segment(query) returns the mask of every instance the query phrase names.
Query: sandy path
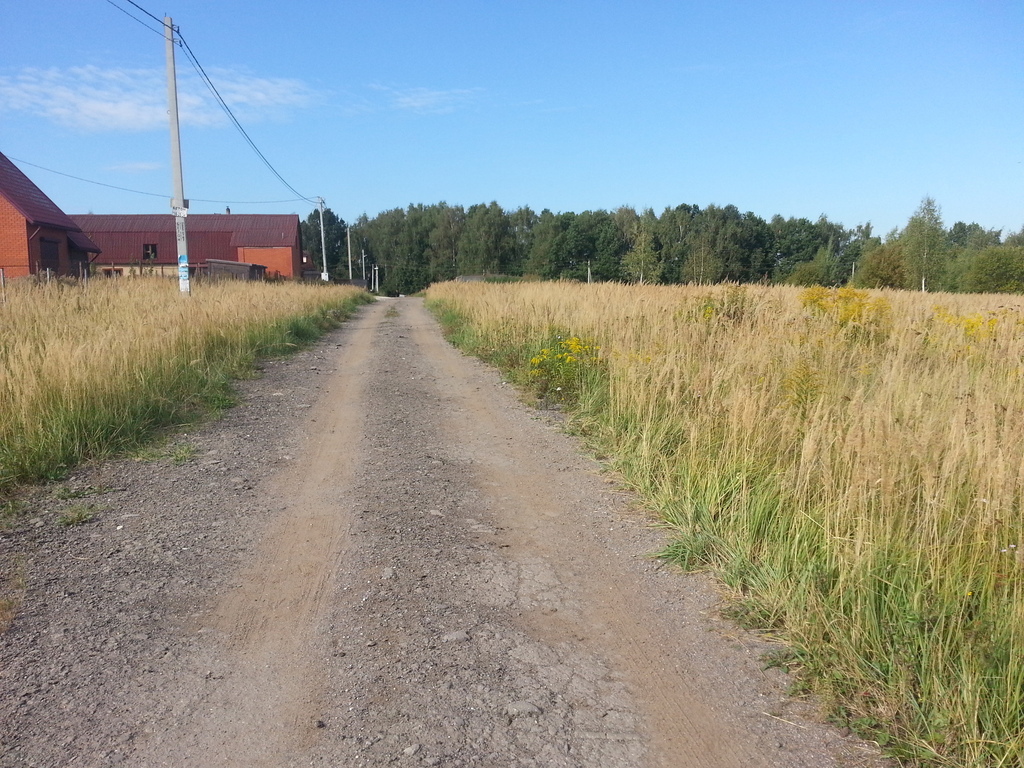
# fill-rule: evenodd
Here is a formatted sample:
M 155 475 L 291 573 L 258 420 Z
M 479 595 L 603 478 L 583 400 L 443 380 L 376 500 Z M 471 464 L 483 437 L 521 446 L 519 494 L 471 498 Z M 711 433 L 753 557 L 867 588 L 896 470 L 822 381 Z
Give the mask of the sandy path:
M 163 600 L 128 600 L 109 610 L 101 600 L 73 626 L 43 589 L 25 596 L 36 605 L 4 638 L 0 689 L 23 698 L 7 710 L 0 765 L 259 766 L 690 766 L 694 767 L 876 765 L 871 751 L 806 718 L 809 706 L 785 699 L 780 672 L 762 673 L 757 659 L 766 646 L 717 618 L 715 595 L 702 578 L 670 573 L 648 557 L 660 536 L 552 421 L 519 404 L 514 392 L 483 366 L 448 347 L 420 300 L 402 298 L 368 307 L 313 353 L 303 353 L 254 387 L 237 427 L 221 426 L 194 438 L 202 451 L 190 478 L 224 471 L 199 504 L 174 497 L 189 490 L 165 479 L 174 469 L 155 470 L 130 502 L 72 543 L 77 550 L 136 525 L 137 509 L 160 505 L 184 511 L 162 529 L 137 528 L 150 544 L 117 549 L 142 596 L 152 594 L 144 579 L 158 579 Z M 95 666 L 57 662 L 65 678 L 61 692 L 37 683 L 39 659 L 25 644 L 49 642 L 51 623 L 63 621 L 77 638 L 115 621 L 136 641 L 126 650 L 97 653 Z M 188 560 L 149 573 L 139 562 L 156 559 L 156 541 L 162 551 L 188 552 Z M 59 705 L 66 715 L 50 726 L 42 713 Z M 109 682 L 97 686 L 102 664 L 116 669 Z M 273 414 L 278 400 L 290 397 L 294 410 Z M 120 477 L 139 468 L 94 469 Z M 189 530 L 188 546 L 165 540 Z M 53 734 L 73 730 L 56 748 Z

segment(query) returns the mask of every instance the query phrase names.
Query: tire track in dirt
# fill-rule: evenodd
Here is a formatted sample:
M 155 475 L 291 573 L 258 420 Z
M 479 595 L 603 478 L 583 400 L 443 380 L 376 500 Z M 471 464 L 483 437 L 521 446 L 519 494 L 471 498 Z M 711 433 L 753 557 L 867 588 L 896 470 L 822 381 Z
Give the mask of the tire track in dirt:
M 162 733 L 150 752 L 138 760 L 138 765 L 197 766 L 281 766 L 307 751 L 315 735 L 322 678 L 318 670 L 318 655 L 322 655 L 322 620 L 334 595 L 336 566 L 348 547 L 352 501 L 344 499 L 345 489 L 351 488 L 356 463 L 353 436 L 362 433 L 364 415 L 361 409 L 366 371 L 381 313 L 364 313 L 354 320 L 349 343 L 341 350 L 328 392 L 308 420 L 308 445 L 298 462 L 266 483 L 273 491 L 277 514 L 263 534 L 262 546 L 238 577 L 238 586 L 228 593 L 203 617 L 198 636 L 215 642 L 213 653 L 204 659 L 218 685 L 176 729 Z

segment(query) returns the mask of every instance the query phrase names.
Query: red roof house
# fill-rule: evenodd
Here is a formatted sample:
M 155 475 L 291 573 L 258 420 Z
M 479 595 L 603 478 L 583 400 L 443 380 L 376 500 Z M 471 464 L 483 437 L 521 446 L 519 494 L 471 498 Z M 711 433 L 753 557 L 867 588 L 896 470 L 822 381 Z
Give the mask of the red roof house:
M 302 251 L 298 215 L 230 214 L 189 214 L 186 219 L 186 227 L 189 263 L 202 269 L 211 261 L 239 262 L 266 266 L 266 277 L 302 277 Z M 177 247 L 174 216 L 170 213 L 141 215 L 73 215 L 72 220 L 102 248 L 102 256 L 94 260 L 94 269 L 107 274 L 140 273 L 177 275 Z
M 100 249 L 73 220 L 69 217 L 5 156 L 0 152 L 0 266 L 6 279 L 37 274 L 70 275 L 79 276 L 87 273 L 90 257 L 99 253 Z

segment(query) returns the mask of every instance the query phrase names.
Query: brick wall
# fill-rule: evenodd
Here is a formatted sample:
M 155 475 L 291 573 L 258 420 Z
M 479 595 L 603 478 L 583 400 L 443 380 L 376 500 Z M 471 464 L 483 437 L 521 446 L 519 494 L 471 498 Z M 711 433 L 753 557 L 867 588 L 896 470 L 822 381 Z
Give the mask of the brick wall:
M 27 224 L 25 219 L 7 199 L 0 194 L 0 268 L 4 269 L 5 278 L 23 277 L 30 273 Z
M 297 269 L 297 256 L 294 248 L 278 247 L 238 247 L 238 261 L 267 266 L 266 277 L 284 277 L 289 278 L 301 276 L 301 267 Z

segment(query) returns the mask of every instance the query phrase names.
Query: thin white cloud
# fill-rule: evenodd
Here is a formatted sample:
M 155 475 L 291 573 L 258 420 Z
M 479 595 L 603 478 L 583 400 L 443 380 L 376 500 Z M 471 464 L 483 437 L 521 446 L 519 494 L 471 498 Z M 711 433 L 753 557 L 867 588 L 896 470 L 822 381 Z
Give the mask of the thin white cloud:
M 449 114 L 473 102 L 483 89 L 479 88 L 441 90 L 420 87 L 412 88 L 398 88 L 376 85 L 372 89 L 386 93 L 390 100 L 390 108 L 422 114 Z
M 105 69 L 91 65 L 64 69 L 25 68 L 13 76 L 0 75 L 0 113 L 25 112 L 40 115 L 59 124 L 87 131 L 144 131 L 167 126 L 167 90 L 164 72 L 156 70 Z M 301 81 L 285 78 L 266 78 L 214 68 L 207 72 L 217 89 L 240 121 L 285 118 L 289 111 L 309 105 L 313 99 L 312 91 Z M 181 73 L 178 84 L 179 117 L 183 125 L 204 126 L 228 125 L 228 119 L 197 75 Z
M 282 118 L 289 110 L 306 107 L 314 101 L 313 91 L 301 81 L 289 78 L 265 78 L 223 69 L 209 69 L 207 73 L 222 97 L 239 117 L 245 114 L 256 116 Z M 200 86 L 198 78 L 192 78 L 186 81 L 190 89 L 196 89 Z M 208 91 L 202 90 L 202 95 L 212 101 Z

